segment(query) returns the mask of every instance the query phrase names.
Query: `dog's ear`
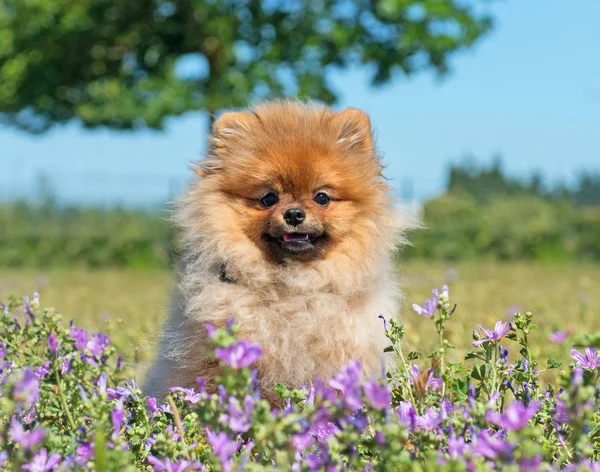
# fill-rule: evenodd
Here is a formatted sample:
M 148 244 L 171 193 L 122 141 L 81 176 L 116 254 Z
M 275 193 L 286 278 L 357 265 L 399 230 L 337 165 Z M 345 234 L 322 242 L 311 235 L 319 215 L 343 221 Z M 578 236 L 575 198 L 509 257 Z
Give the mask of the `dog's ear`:
M 240 135 L 245 131 L 249 130 L 254 117 L 251 113 L 241 112 L 227 112 L 220 116 L 215 122 L 213 126 L 213 136 L 215 140 L 224 139 L 228 137 L 236 137 Z
M 228 151 L 236 148 L 241 139 L 243 139 L 244 133 L 250 129 L 251 123 L 254 117 L 251 113 L 239 112 L 226 112 L 219 117 L 214 123 L 210 143 L 209 151 L 206 159 L 197 163 L 192 169 L 198 176 L 203 177 L 217 173 L 222 169 L 224 160 L 226 160 Z
M 350 149 L 366 152 L 373 152 L 373 139 L 370 121 L 368 115 L 362 111 L 357 109 L 349 108 L 338 113 L 334 114 L 334 119 L 337 125 L 337 142 L 345 146 Z

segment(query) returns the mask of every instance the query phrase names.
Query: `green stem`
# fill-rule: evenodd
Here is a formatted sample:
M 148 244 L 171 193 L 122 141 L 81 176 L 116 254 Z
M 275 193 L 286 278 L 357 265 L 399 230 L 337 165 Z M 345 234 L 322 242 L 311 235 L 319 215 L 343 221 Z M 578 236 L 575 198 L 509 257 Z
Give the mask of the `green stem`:
M 418 405 L 416 403 L 412 392 L 412 388 L 410 382 L 410 374 L 406 363 L 404 357 L 402 349 L 398 341 L 395 351 L 399 355 L 404 371 L 404 379 L 407 384 L 407 388 L 411 402 L 416 411 Z
M 445 386 L 446 388 L 445 379 L 445 351 L 443 333 L 443 325 L 441 321 L 438 330 L 440 346 L 440 369 L 442 380 L 442 400 L 445 396 Z
M 488 392 L 488 396 L 491 401 L 493 392 L 496 391 L 497 377 L 496 365 L 497 359 L 498 344 L 493 344 L 493 349 L 494 353 L 493 360 L 491 355 L 487 357 L 489 357 L 489 361 L 492 371 L 492 382 L 490 390 Z
M 59 397 L 62 407 L 67 417 L 69 424 L 74 431 L 76 429 L 76 425 L 70 412 L 67 406 L 65 397 L 62 388 L 62 384 L 60 376 L 58 370 L 55 365 L 55 375 Z

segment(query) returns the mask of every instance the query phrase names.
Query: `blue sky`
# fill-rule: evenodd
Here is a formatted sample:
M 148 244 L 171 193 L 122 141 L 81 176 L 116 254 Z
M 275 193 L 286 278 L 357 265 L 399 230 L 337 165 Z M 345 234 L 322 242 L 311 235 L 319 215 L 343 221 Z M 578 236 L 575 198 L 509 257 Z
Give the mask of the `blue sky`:
M 347 106 L 362 108 L 370 114 L 393 185 L 399 190 L 405 182 L 410 182 L 419 200 L 441 193 L 444 187 L 448 163 L 469 154 L 487 162 L 495 154 L 502 154 L 507 171 L 516 175 L 527 175 L 534 170 L 540 170 L 552 180 L 571 178 L 581 168 L 600 170 L 600 28 L 600 0 L 496 0 L 490 7 L 497 19 L 495 30 L 473 49 L 460 54 L 452 60 L 452 73 L 440 81 L 430 72 L 408 79 L 399 77 L 390 85 L 375 89 L 369 87 L 368 70 L 355 70 L 334 74 L 331 78 L 341 96 L 340 108 Z M 85 131 L 74 125 L 58 127 L 42 137 L 33 137 L 8 128 L 0 128 L 0 199 L 31 195 L 41 174 L 46 174 L 60 198 L 69 202 L 142 204 L 158 202 L 179 191 L 188 177 L 187 163 L 202 156 L 206 125 L 202 113 L 170 120 L 164 133 L 146 131 L 130 134 L 103 130 Z

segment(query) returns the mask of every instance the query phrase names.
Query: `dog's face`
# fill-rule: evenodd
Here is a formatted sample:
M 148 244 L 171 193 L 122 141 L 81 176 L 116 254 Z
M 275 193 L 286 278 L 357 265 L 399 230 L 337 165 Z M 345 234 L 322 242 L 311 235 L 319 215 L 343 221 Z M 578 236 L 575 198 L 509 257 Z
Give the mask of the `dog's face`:
M 357 110 L 348 110 L 335 114 L 319 108 L 287 102 L 261 106 L 252 113 L 229 113 L 222 116 L 215 125 L 213 156 L 205 162 L 202 173 L 205 179 L 212 179 L 229 211 L 222 214 L 237 220 L 228 226 L 232 232 L 239 231 L 253 244 L 261 249 L 267 259 L 276 263 L 325 259 L 343 242 L 358 242 L 372 233 L 374 221 L 386 201 L 386 187 L 380 180 L 381 166 L 373 148 L 369 120 L 365 114 Z

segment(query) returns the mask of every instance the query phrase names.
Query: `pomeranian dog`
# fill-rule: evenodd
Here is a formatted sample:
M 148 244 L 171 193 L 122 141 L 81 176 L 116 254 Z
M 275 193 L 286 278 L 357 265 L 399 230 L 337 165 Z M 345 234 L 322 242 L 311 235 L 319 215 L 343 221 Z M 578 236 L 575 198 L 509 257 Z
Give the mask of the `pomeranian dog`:
M 396 209 L 390 190 L 383 179 L 381 158 L 375 149 L 369 117 L 355 108 L 335 113 L 322 106 L 294 101 L 276 101 L 260 105 L 248 111 L 226 113 L 216 121 L 207 158 L 197 164 L 198 178 L 177 205 L 176 221 L 182 231 L 184 254 L 170 317 L 165 326 L 157 360 L 146 383 L 146 394 L 162 398 L 171 386 L 194 387 L 199 376 L 211 387 L 219 373 L 219 364 L 208 355 L 211 345 L 205 326 L 209 323 L 223 329 L 231 318 L 239 328 L 239 338 L 258 342 L 265 352 L 256 366 L 261 393 L 274 405 L 281 404 L 273 388 L 278 381 L 293 389 L 311 385 L 316 377 L 328 381 L 348 360 L 359 360 L 367 376 L 381 376 L 383 351 L 387 344 L 381 315 L 388 319 L 397 316 L 399 296 L 391 259 L 411 220 Z

